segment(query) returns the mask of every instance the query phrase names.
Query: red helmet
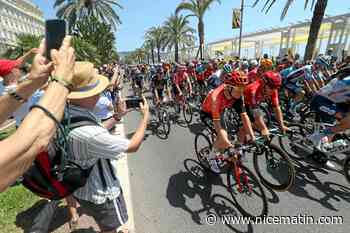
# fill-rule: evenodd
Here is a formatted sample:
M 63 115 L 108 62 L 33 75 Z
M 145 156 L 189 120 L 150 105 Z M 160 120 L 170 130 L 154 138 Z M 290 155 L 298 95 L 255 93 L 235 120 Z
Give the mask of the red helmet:
M 237 71 L 233 71 L 233 72 L 224 76 L 224 83 L 227 84 L 235 86 L 244 86 L 248 84 L 248 79 L 246 75 L 241 73 L 242 72 Z
M 267 71 L 262 75 L 262 79 L 266 85 L 267 85 L 273 89 L 279 89 L 282 83 L 282 79 L 279 73 L 271 71 Z

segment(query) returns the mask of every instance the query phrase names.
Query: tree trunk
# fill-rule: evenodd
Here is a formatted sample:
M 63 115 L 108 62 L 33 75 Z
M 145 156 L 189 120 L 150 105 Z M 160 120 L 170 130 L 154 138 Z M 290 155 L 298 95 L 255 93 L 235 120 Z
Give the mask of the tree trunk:
M 205 37 L 204 32 L 204 23 L 202 19 L 199 19 L 198 28 L 199 41 L 199 45 L 200 59 L 203 59 L 204 53 L 204 35 Z
M 150 64 L 150 56 L 147 52 L 147 63 Z
M 175 62 L 178 63 L 179 61 L 179 50 L 178 43 L 175 43 Z
M 328 0 L 317 0 L 313 14 L 312 20 L 310 26 L 309 35 L 307 45 L 305 50 L 304 61 L 305 62 L 312 59 L 316 44 L 318 36 L 319 31 L 324 17 L 326 8 L 327 6 Z
M 158 63 L 162 62 L 161 61 L 160 50 L 160 47 L 157 47 Z
M 151 52 L 152 62 L 154 65 L 155 61 L 154 50 L 154 46 L 155 45 L 151 44 Z

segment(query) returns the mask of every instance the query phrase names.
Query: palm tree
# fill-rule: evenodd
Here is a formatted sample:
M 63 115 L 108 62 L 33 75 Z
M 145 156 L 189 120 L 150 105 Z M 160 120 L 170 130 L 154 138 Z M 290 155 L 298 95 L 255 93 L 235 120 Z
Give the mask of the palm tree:
M 204 27 L 204 15 L 209 8 L 212 3 L 216 2 L 221 3 L 221 1 L 219 0 L 189 0 L 179 4 L 176 9 L 176 14 L 183 10 L 187 10 L 191 12 L 192 13 L 187 16 L 190 17 L 192 16 L 197 17 L 198 21 L 198 28 L 199 44 L 199 48 L 200 58 L 203 59 L 204 51 L 205 32 Z
M 10 59 L 15 59 L 19 57 L 25 55 L 23 54 L 27 52 L 31 49 L 34 48 L 38 48 L 43 37 L 44 36 L 40 36 L 29 34 L 19 34 L 16 39 L 16 43 L 15 47 L 9 49 L 5 52 L 3 56 Z
M 305 51 L 304 60 L 305 62 L 312 59 L 317 40 L 318 36 L 320 30 L 327 6 L 328 0 L 312 0 L 312 2 L 308 1 L 310 0 L 305 0 L 304 9 L 306 9 L 310 4 L 310 9 L 313 9 L 313 15 L 312 20 L 310 25 L 309 34 L 307 45 Z M 288 0 L 285 5 L 281 15 L 281 19 L 282 21 L 285 17 L 290 7 L 294 1 L 295 0 Z M 263 10 L 267 10 L 264 12 L 267 13 L 275 3 L 277 1 L 275 0 L 265 0 L 265 4 L 264 5 Z M 261 0 L 256 0 L 254 4 L 253 5 L 255 6 Z M 316 6 L 315 4 L 316 1 Z
M 195 33 L 195 30 L 189 26 L 189 22 L 186 17 L 181 16 L 177 15 L 171 15 L 167 20 L 164 25 L 165 41 L 164 45 L 170 49 L 174 48 L 175 56 L 175 61 L 179 63 L 179 49 L 191 46 L 193 46 L 195 38 L 193 34 Z
M 159 27 L 153 27 L 149 29 L 146 33 L 146 34 L 149 38 L 153 40 L 156 50 L 157 48 L 157 53 L 158 63 L 162 62 L 161 61 L 161 58 L 160 53 L 161 49 L 163 46 L 165 38 L 164 33 L 164 31 L 162 27 L 158 26 Z
M 121 22 L 120 18 L 113 8 L 114 6 L 122 9 L 122 6 L 118 2 L 118 0 L 55 0 L 54 8 L 57 8 L 57 12 L 56 14 L 58 18 L 66 19 L 68 23 L 70 33 L 74 28 L 75 22 L 83 17 L 90 16 L 94 16 L 99 20 L 106 23 L 111 24 L 113 29 L 115 30 L 117 25 L 122 23 Z
M 142 46 L 142 49 L 145 51 L 147 59 L 147 63 L 150 64 L 151 48 L 150 44 L 146 42 L 144 42 Z
M 108 63 L 116 57 L 115 36 L 111 28 L 111 25 L 98 21 L 98 19 L 92 16 L 90 17 L 85 17 L 80 20 L 76 22 L 76 29 L 73 34 L 75 38 L 79 38 L 81 40 L 77 40 L 75 44 L 77 46 L 82 46 L 82 48 L 75 47 L 76 50 L 81 52 L 79 54 L 83 57 L 85 56 L 86 60 L 93 61 L 92 57 L 96 57 L 95 63 L 99 64 L 103 64 Z
M 144 44 L 145 43 L 147 48 L 149 49 L 151 53 L 152 63 L 153 65 L 155 62 L 155 58 L 154 53 L 155 43 L 153 37 L 148 33 L 146 33 L 145 36 L 145 40 Z

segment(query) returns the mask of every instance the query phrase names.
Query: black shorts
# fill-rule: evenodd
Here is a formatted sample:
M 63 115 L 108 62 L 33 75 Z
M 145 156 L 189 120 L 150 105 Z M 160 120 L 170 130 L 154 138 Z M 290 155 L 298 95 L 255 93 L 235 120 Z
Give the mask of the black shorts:
M 143 87 L 143 81 L 141 80 L 135 80 L 135 85 L 138 87 L 142 89 Z
M 157 91 L 158 96 L 161 100 L 164 96 L 164 89 L 158 89 L 154 90 Z
M 172 88 L 172 93 L 174 96 L 178 96 L 179 93 L 176 87 L 176 85 L 173 85 Z M 185 86 L 183 85 L 178 86 L 181 88 L 179 89 L 183 91 L 185 88 Z
M 212 114 L 205 112 L 201 110 L 200 113 L 200 117 L 201 121 L 205 124 L 205 126 L 209 128 L 212 133 L 216 134 L 216 132 L 213 123 L 213 119 Z M 224 114 L 221 114 L 220 119 L 220 123 L 223 128 L 223 129 L 227 130 L 226 123 L 224 119 Z
M 77 199 L 77 200 L 86 213 L 88 215 L 94 218 L 96 222 L 99 226 L 102 231 L 109 231 L 116 230 L 127 222 L 128 216 L 125 202 L 122 191 L 117 198 L 113 200 L 108 200 L 102 204 L 96 204 L 83 200 Z

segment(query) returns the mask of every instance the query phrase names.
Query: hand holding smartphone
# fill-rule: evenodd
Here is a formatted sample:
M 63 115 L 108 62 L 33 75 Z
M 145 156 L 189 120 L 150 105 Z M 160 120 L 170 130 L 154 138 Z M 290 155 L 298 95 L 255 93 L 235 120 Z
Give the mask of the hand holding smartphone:
M 53 60 L 51 58 L 51 51 L 52 49 L 56 49 L 58 50 L 61 46 L 62 42 L 66 35 L 66 24 L 64 20 L 54 19 L 56 20 L 47 20 L 45 23 L 45 32 L 46 52 L 46 57 L 49 61 Z
M 140 103 L 143 103 L 143 99 L 139 97 L 131 97 L 133 98 L 129 98 L 125 100 L 126 106 L 127 109 L 138 108 L 140 107 Z

